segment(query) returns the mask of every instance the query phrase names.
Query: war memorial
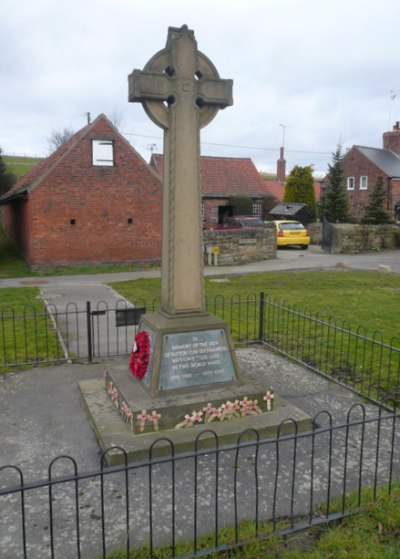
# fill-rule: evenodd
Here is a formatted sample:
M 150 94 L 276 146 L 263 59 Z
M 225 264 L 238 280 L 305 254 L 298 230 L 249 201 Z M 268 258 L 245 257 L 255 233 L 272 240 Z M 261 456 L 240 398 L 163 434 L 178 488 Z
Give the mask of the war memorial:
M 256 429 L 260 436 L 272 436 L 281 422 L 289 416 L 304 430 L 311 426 L 311 418 L 301 410 L 273 393 L 268 383 L 268 370 L 264 382 L 254 379 L 239 367 L 231 335 L 225 321 L 206 312 L 203 282 L 203 248 L 201 214 L 200 129 L 210 123 L 220 110 L 232 106 L 232 80 L 221 79 L 213 63 L 198 50 L 193 31 L 184 25 L 180 28 L 169 28 L 166 47 L 155 54 L 141 71 L 136 69 L 129 75 L 129 102 L 140 102 L 150 119 L 164 131 L 163 219 L 162 234 L 161 308 L 158 312 L 142 315 L 131 356 L 130 371 L 127 363 L 126 371 L 106 371 L 102 380 L 80 382 L 80 388 L 90 419 L 103 450 L 110 449 L 106 458 L 111 465 L 121 459 L 118 449 L 123 448 L 131 460 L 146 456 L 150 445 L 162 437 L 156 447 L 158 453 L 169 452 L 169 440 L 177 451 L 191 450 L 197 434 L 203 430 L 202 445 L 214 440 L 214 432 L 222 442 L 230 442 L 246 429 Z

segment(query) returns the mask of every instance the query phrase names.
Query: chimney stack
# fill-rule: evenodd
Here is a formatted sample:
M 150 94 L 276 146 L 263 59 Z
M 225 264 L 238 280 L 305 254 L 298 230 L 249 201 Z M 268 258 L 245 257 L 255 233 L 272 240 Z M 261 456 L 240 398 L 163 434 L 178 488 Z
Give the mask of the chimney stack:
M 280 147 L 280 157 L 277 162 L 277 178 L 278 182 L 284 183 L 286 179 L 286 161 L 284 158 L 284 147 Z
M 400 156 L 400 123 L 398 120 L 393 127 L 392 131 L 386 132 L 383 135 L 383 148 L 390 150 Z

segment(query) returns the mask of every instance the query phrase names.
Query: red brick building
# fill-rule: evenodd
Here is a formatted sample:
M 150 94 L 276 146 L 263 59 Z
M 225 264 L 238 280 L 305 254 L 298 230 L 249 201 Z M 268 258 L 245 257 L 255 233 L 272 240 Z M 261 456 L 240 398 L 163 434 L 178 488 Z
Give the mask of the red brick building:
M 68 265 L 93 265 L 107 263 L 158 262 L 161 257 L 162 186 L 163 156 L 153 154 L 149 166 L 103 114 L 96 119 L 83 128 L 49 157 L 43 160 L 0 199 L 4 230 L 28 264 L 34 268 Z M 281 181 L 264 181 L 250 158 L 202 157 L 201 162 L 202 200 L 203 222 L 217 225 L 230 210 L 229 202 L 232 196 L 251 197 L 253 216 L 261 215 L 263 201 L 274 199 L 273 185 L 283 193 L 285 188 Z
M 202 212 L 203 222 L 210 225 L 222 223 L 224 216 L 232 210 L 229 204 L 230 198 L 236 196 L 252 198 L 252 215 L 261 216 L 263 201 L 271 197 L 270 191 L 250 158 L 236 158 L 201 156 L 200 163 L 202 194 Z M 153 154 L 150 161 L 150 166 L 156 170 L 162 177 L 163 169 L 163 154 Z
M 347 152 L 342 161 L 345 181 L 344 187 L 348 196 L 350 213 L 357 219 L 361 219 L 364 214 L 364 210 L 369 201 L 369 196 L 376 185 L 378 178 L 382 178 L 386 194 L 386 210 L 400 221 L 400 123 L 397 121 L 392 131 L 383 133 L 383 149 L 355 145 Z
M 3 210 L 3 223 L 6 234 L 13 242 L 25 260 L 33 267 L 41 267 L 74 264 L 121 263 L 159 261 L 161 241 L 162 185 L 158 174 L 153 171 L 103 114 L 79 131 L 65 144 L 37 165 L 0 199 Z

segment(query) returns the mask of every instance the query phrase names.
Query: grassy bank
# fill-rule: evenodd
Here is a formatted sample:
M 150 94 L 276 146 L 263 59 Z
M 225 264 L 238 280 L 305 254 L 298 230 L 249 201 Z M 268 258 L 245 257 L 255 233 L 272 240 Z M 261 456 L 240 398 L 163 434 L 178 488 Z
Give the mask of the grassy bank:
M 400 486 L 396 485 L 389 496 L 386 489 L 379 491 L 375 501 L 371 491 L 364 492 L 363 510 L 345 519 L 339 524 L 322 525 L 289 536 L 285 538 L 273 535 L 267 541 L 254 541 L 255 525 L 252 521 L 244 523 L 239 528 L 239 540 L 250 542 L 235 550 L 204 555 L 206 559 L 362 559 L 397 559 L 400 555 Z M 232 544 L 235 540 L 235 528 L 220 529 L 219 544 Z M 158 559 L 166 559 L 171 557 L 171 549 L 167 547 L 154 551 L 153 558 Z M 199 538 L 198 548 L 207 548 L 214 544 L 214 535 Z M 177 543 L 176 556 L 192 552 L 192 544 Z M 148 559 L 149 549 L 145 548 L 131 553 L 130 559 Z M 126 553 L 118 552 L 107 556 L 110 559 L 121 559 L 126 557 Z M 267 524 L 259 527 L 259 533 L 269 532 L 271 527 Z M 283 520 L 281 527 L 286 526 Z
M 307 272 L 278 272 L 254 274 L 206 280 L 207 310 L 227 322 L 235 342 L 247 343 L 260 339 L 259 321 L 260 315 L 259 292 L 265 292 L 267 299 L 264 322 L 264 339 L 273 347 L 345 383 L 361 393 L 381 401 L 390 399 L 400 404 L 400 389 L 398 373 L 400 355 L 399 351 L 400 343 L 398 332 L 398 300 L 400 289 L 400 275 L 382 275 L 377 272 L 324 270 Z M 137 306 L 147 306 L 147 312 L 158 309 L 159 279 L 114 283 L 112 287 Z
M 26 174 L 35 166 L 41 161 L 41 158 L 20 156 L 9 156 L 5 155 L 3 158 L 9 172 L 10 172 L 16 176 L 18 180 Z

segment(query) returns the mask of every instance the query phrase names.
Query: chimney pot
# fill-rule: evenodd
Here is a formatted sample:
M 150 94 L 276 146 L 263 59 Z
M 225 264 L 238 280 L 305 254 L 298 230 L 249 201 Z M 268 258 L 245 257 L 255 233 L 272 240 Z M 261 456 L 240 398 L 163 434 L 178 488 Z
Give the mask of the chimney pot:
M 278 161 L 277 162 L 277 178 L 278 182 L 284 183 L 286 178 L 286 161 L 284 158 L 284 149 L 282 146 L 280 149 L 280 157 Z

